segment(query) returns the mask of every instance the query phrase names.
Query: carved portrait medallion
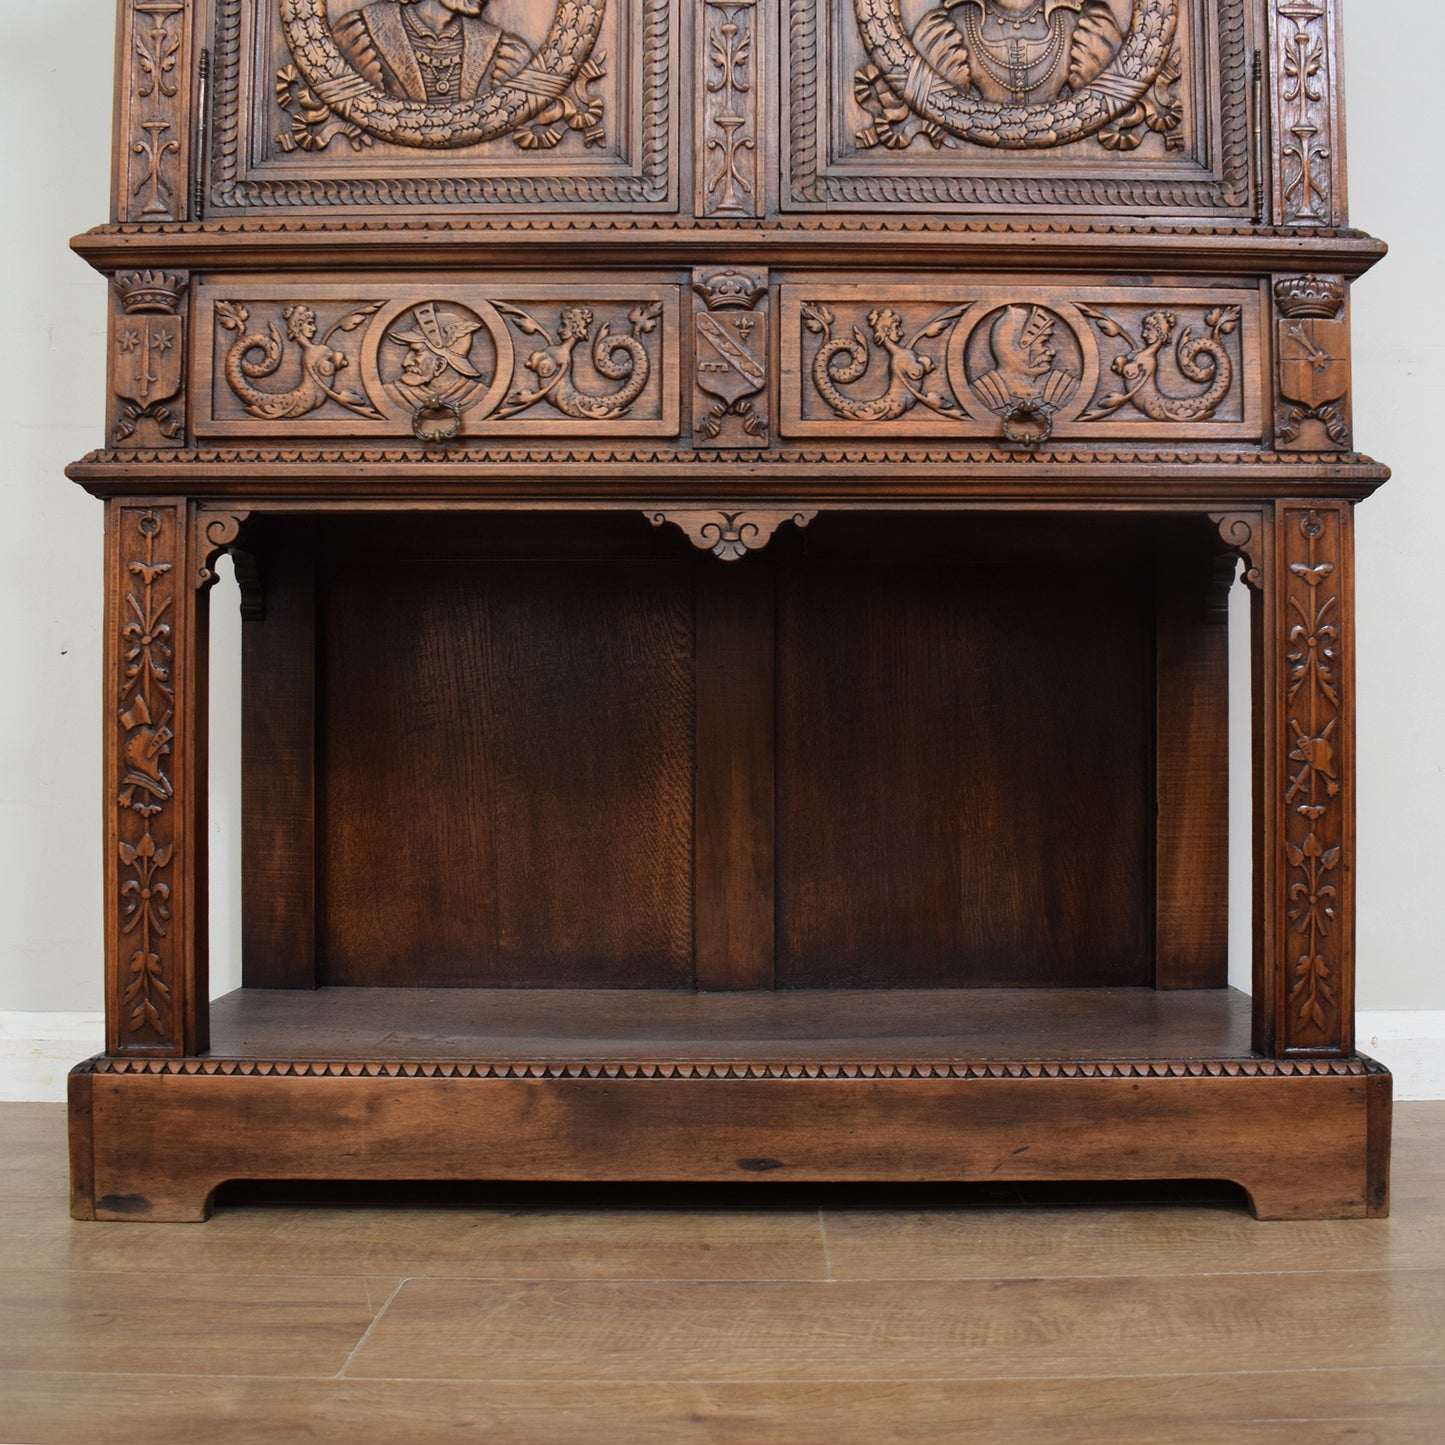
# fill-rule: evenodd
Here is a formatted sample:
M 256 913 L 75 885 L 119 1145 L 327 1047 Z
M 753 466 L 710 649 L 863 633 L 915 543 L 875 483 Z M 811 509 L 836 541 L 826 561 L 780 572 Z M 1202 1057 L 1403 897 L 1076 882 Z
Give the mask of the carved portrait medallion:
M 1051 416 L 1072 417 L 1078 413 L 1092 391 L 1098 365 L 1096 349 L 1080 336 L 1083 330 L 1072 307 L 1060 309 L 1022 297 L 1003 306 L 978 306 L 962 319 L 950 339 L 948 367 L 951 384 L 967 412 L 977 420 L 992 423 L 1024 406 Z
M 1089 137 L 1126 118 L 1160 132 L 1177 131 L 1181 118 L 1177 102 L 1166 90 L 1179 74 L 1172 61 L 1179 0 L 985 0 L 941 0 L 906 29 L 898 0 L 852 0 L 867 63 L 855 76 L 854 98 L 875 120 L 860 145 L 905 146 L 920 129 L 937 143 L 945 137 L 1003 149 L 1051 149 Z
M 363 369 L 369 375 L 374 368 L 378 390 L 409 414 L 440 401 L 480 418 L 491 414 L 502 400 L 512 376 L 513 348 L 505 323 L 494 307 L 474 297 L 471 306 L 433 298 L 413 305 L 388 308 L 368 334 L 363 353 Z
M 330 18 L 326 0 L 280 0 L 281 23 L 295 71 L 278 75 L 278 101 L 303 119 L 303 134 L 294 140 L 305 148 L 305 133 L 317 138 L 324 124 L 385 142 L 415 148 L 450 149 L 476 145 L 515 132 L 544 116 L 578 130 L 601 123 L 600 106 L 581 89 L 592 76 L 585 72 L 602 27 L 607 0 L 560 0 L 535 38 L 514 33 L 486 19 L 487 0 L 370 0 Z

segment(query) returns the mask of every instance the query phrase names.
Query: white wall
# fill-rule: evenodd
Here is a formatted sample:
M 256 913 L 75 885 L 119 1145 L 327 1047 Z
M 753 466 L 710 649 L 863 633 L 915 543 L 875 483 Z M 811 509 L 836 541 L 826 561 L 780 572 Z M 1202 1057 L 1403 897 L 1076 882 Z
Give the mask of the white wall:
M 10 320 L 0 352 L 0 429 L 6 453 L 0 472 L 0 603 L 6 662 L 0 696 L 0 1024 L 16 1029 L 8 1010 L 92 1015 L 100 1008 L 100 506 L 63 478 L 63 464 L 101 443 L 105 299 L 102 283 L 66 250 L 68 236 L 106 218 L 113 16 L 108 0 L 0 1 L 5 57 L 3 116 L 4 275 Z M 1392 256 L 1355 290 L 1356 444 L 1393 465 L 1396 477 L 1359 515 L 1359 1002 L 1362 1010 L 1445 1010 L 1445 933 L 1435 925 L 1437 824 L 1445 815 L 1445 755 L 1435 734 L 1445 718 L 1445 645 L 1426 608 L 1436 586 L 1445 493 L 1431 454 L 1445 402 L 1445 350 L 1439 254 L 1445 243 L 1445 208 L 1435 136 L 1436 67 L 1445 49 L 1445 8 L 1425 0 L 1394 0 L 1382 24 L 1378 8 L 1353 0 L 1347 11 L 1353 203 L 1355 222 L 1392 242 Z

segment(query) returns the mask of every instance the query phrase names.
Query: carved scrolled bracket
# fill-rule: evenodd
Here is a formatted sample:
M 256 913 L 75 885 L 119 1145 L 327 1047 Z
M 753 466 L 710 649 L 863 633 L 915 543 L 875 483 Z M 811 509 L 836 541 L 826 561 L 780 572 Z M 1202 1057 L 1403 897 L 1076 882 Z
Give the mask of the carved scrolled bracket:
M 679 509 L 646 513 L 654 527 L 670 523 L 684 532 L 698 549 L 710 551 L 723 561 L 738 561 L 750 551 L 760 550 L 768 544 L 781 523 L 792 521 L 796 527 L 805 527 L 816 517 L 817 509 L 751 509 L 729 512 L 713 509 Z
M 218 581 L 214 566 L 216 558 L 236 542 L 250 513 L 246 511 L 220 513 L 208 511 L 196 513 L 194 524 L 193 555 L 197 563 L 193 584 L 197 589 L 208 588 Z
M 1210 520 L 1217 526 L 1222 542 L 1243 560 L 1244 568 L 1241 579 L 1246 585 L 1257 591 L 1262 588 L 1264 580 L 1264 544 L 1262 518 L 1259 513 L 1210 513 Z

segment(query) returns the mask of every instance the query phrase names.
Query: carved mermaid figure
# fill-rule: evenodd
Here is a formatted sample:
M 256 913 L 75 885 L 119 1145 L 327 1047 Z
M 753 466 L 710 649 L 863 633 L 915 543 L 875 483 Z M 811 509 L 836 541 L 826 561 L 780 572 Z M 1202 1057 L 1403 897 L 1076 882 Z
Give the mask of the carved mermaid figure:
M 632 334 L 611 333 L 610 323 L 603 323 L 593 342 L 590 361 L 600 375 L 623 383 L 613 392 L 597 394 L 580 390 L 573 380 L 574 351 L 578 343 L 590 340 L 594 313 L 588 306 L 570 306 L 561 310 L 557 338 L 520 308 L 498 304 L 498 309 L 511 318 L 524 334 L 540 334 L 552 343 L 528 356 L 524 366 L 538 378 L 538 387 L 513 391 L 496 414 L 499 418 L 515 415 L 545 399 L 564 415 L 580 419 L 607 420 L 625 413 L 644 392 L 651 373 L 651 358 L 638 337 L 655 329 L 661 308 L 655 302 L 634 308 L 628 315 Z
M 1131 350 L 1115 359 L 1111 369 L 1123 379 L 1126 390 L 1108 395 L 1083 420 L 1099 420 L 1128 402 L 1155 421 L 1186 422 L 1209 418 L 1227 396 L 1233 383 L 1233 364 L 1221 338 L 1237 329 L 1238 312 L 1232 308 L 1211 311 L 1205 322 L 1211 327 L 1211 336 L 1195 338 L 1187 325 L 1179 334 L 1173 357 L 1180 373 L 1191 382 L 1208 386 L 1205 391 L 1190 397 L 1177 397 L 1164 390 L 1159 381 L 1160 352 L 1169 344 L 1178 323 L 1175 313 L 1160 310 L 1147 314 L 1142 325 L 1143 346 L 1111 322 L 1102 328 L 1106 334 L 1119 335 L 1129 342 Z M 1097 322 L 1104 318 L 1086 308 L 1081 308 Z
M 285 347 L 275 323 L 269 323 L 266 333 L 246 330 L 249 315 L 245 308 L 233 302 L 218 302 L 216 312 L 221 327 L 240 333 L 227 351 L 224 361 L 225 379 L 250 415 L 269 420 L 300 417 L 314 410 L 329 399 L 361 415 L 380 420 L 380 415 L 364 395 L 340 388 L 336 383 L 337 374 L 351 364 L 347 355 L 315 341 L 318 325 L 316 312 L 306 304 L 289 305 L 282 312 L 288 339 L 298 345 L 301 355 L 301 380 L 288 391 L 273 394 L 256 387 L 251 382 L 274 374 L 281 365 Z M 347 320 L 337 325 L 350 330 Z M 251 359 L 253 352 L 261 352 L 259 359 Z
M 888 385 L 879 396 L 867 400 L 848 397 L 838 389 L 861 379 L 869 367 L 872 352 L 862 331 L 855 325 L 849 337 L 832 337 L 833 315 L 827 308 L 811 304 L 803 308 L 803 320 L 808 329 L 825 337 L 813 358 L 810 375 L 820 396 L 836 414 L 855 420 L 879 422 L 900 418 L 919 402 L 942 415 L 959 415 L 957 403 L 939 390 L 927 390 L 924 383 L 936 366 L 933 359 L 917 349 L 919 341 L 947 330 L 961 313 L 958 307 L 931 322 L 905 343 L 903 319 L 892 308 L 876 308 L 866 316 L 874 342 L 888 353 Z

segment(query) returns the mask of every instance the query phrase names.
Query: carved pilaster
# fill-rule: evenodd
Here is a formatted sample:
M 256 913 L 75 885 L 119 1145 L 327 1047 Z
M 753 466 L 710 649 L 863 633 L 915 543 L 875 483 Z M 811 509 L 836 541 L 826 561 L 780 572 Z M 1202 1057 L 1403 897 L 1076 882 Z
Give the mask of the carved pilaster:
M 116 170 L 115 219 L 122 221 L 163 221 L 187 219 L 192 140 L 186 100 L 192 88 L 186 83 L 192 67 L 192 0 L 133 0 L 122 9 L 120 98 L 121 110 Z
M 799 527 L 805 527 L 816 517 L 816 509 L 795 509 L 773 510 L 752 508 L 731 512 L 714 509 L 681 508 L 646 513 L 654 526 L 670 523 L 684 532 L 698 549 L 711 551 L 723 561 L 739 560 L 752 550 L 760 550 L 766 546 L 782 523 L 790 521 Z
M 1286 504 L 1275 513 L 1274 565 L 1262 601 L 1256 683 L 1262 703 L 1257 748 L 1259 826 L 1256 886 L 1266 890 L 1265 908 L 1256 910 L 1257 1047 L 1276 1056 L 1349 1052 L 1353 1046 L 1353 705 L 1351 516 L 1347 506 Z
M 185 440 L 185 321 L 182 301 L 190 278 L 183 272 L 149 270 L 118 273 L 114 278 L 111 329 L 111 412 L 108 424 L 113 446 L 181 447 Z
M 205 751 L 201 712 L 204 677 L 197 596 L 184 582 L 189 540 L 185 503 L 110 503 L 107 538 L 107 705 L 112 721 L 106 736 L 107 1049 L 109 1053 L 182 1054 L 204 1047 L 206 1019 L 204 817 L 203 784 Z
M 763 213 L 761 151 L 758 134 L 758 116 L 761 102 L 765 36 L 756 0 L 704 0 L 700 7 L 699 83 L 697 87 L 699 119 L 697 160 L 698 210 L 702 214 L 749 218 Z
M 1347 216 L 1342 146 L 1338 128 L 1338 36 L 1332 0 L 1277 0 L 1271 11 L 1275 216 L 1280 223 L 1325 226 L 1344 225 Z
M 694 335 L 693 437 L 697 448 L 766 447 L 769 437 L 770 337 L 767 271 L 703 269 L 693 271 Z
M 1351 376 L 1348 326 L 1345 310 L 1347 291 L 1343 278 L 1309 275 L 1277 279 L 1273 289 L 1277 314 L 1276 352 L 1277 386 L 1275 441 L 1280 450 L 1350 449 L 1351 443 L 1349 400 Z

